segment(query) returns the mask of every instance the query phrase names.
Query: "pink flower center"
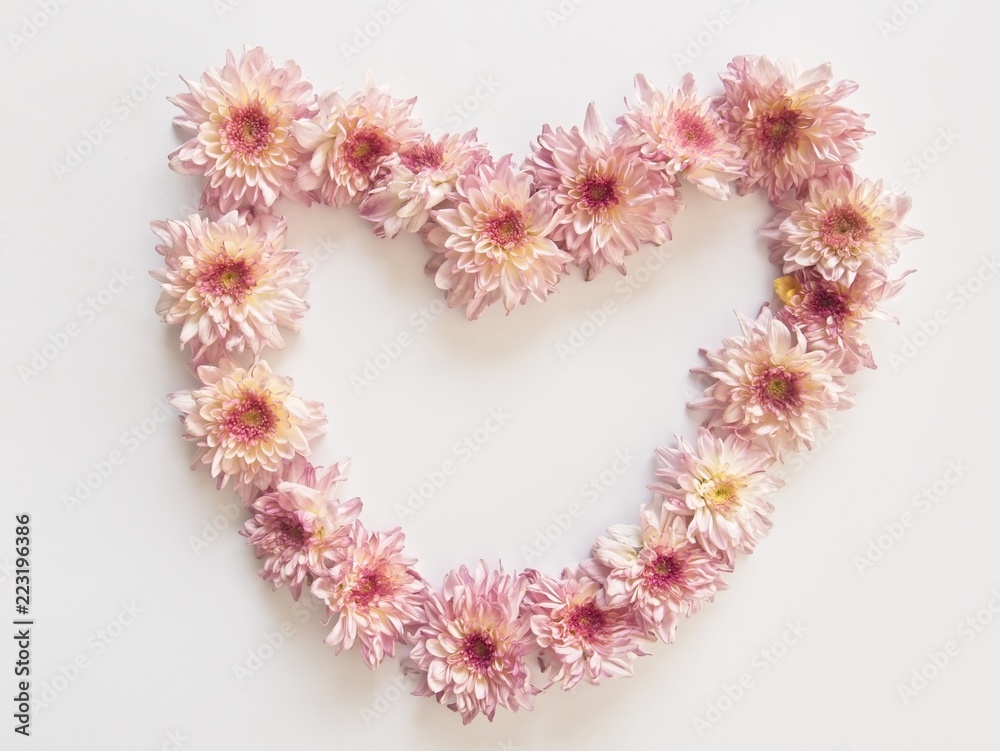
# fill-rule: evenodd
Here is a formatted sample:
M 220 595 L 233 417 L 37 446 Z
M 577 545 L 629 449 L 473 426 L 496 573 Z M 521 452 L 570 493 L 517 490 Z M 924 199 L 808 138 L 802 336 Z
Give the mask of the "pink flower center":
M 527 235 L 522 213 L 516 209 L 505 208 L 499 213 L 486 220 L 484 224 L 484 233 L 494 245 L 510 250 L 520 245 Z
M 822 223 L 822 238 L 824 245 L 830 248 L 841 250 L 854 247 L 868 240 L 871 234 L 872 228 L 864 216 L 851 206 L 836 206 L 828 212 Z
M 274 547 L 284 551 L 293 550 L 301 550 L 308 536 L 295 514 L 289 513 L 276 518 L 273 528 L 273 537 Z
M 471 666 L 483 673 L 492 666 L 496 648 L 494 642 L 484 632 L 475 632 L 465 637 L 462 647 L 462 655 L 467 665 Z
M 229 409 L 224 418 L 224 426 L 227 432 L 242 443 L 252 445 L 271 437 L 276 429 L 277 419 L 269 402 L 262 395 L 252 392 L 244 392 L 233 407 Z
M 571 609 L 567 618 L 567 626 L 572 633 L 588 642 L 593 642 L 599 639 L 604 635 L 607 625 L 607 614 L 598 608 L 593 600 L 584 604 L 575 606 Z
M 758 126 L 758 136 L 760 145 L 766 156 L 775 159 L 782 157 L 792 147 L 798 144 L 798 131 L 802 119 L 800 113 L 785 103 L 779 108 L 761 116 Z
M 199 281 L 199 288 L 202 293 L 223 297 L 228 296 L 238 303 L 256 286 L 256 278 L 253 264 L 249 263 L 245 260 L 234 260 L 226 258 L 213 266 L 210 271 Z
M 669 590 L 683 579 L 683 564 L 676 552 L 662 553 L 645 566 L 645 579 L 647 587 L 653 592 L 661 593 Z
M 591 211 L 599 211 L 618 204 L 619 198 L 616 181 L 614 178 L 591 174 L 586 177 L 580 184 L 579 189 L 583 203 Z
M 383 596 L 389 592 L 389 583 L 380 569 L 365 569 L 351 593 L 354 603 L 362 607 L 367 607 L 373 599 Z
M 683 146 L 697 151 L 706 150 L 715 144 L 715 137 L 707 126 L 703 117 L 693 112 L 682 111 L 675 114 L 673 124 Z
M 258 101 L 230 110 L 229 118 L 222 127 L 225 142 L 231 151 L 249 161 L 256 160 L 264 150 L 268 148 L 274 139 L 271 119 L 264 109 L 263 105 Z
M 807 308 L 811 314 L 827 319 L 831 318 L 838 323 L 843 323 L 850 315 L 847 296 L 839 292 L 830 285 L 824 285 L 807 296 Z
M 441 167 L 443 160 L 443 147 L 434 144 L 426 145 L 422 144 L 408 150 L 400 156 L 402 164 L 413 173 L 428 171 Z
M 392 152 L 391 141 L 377 129 L 369 127 L 357 131 L 349 137 L 344 147 L 344 154 L 347 162 L 355 172 L 370 175 L 382 160 Z
M 799 381 L 804 377 L 799 373 L 792 373 L 782 368 L 776 367 L 771 367 L 764 370 L 756 379 L 754 383 L 757 399 L 764 408 L 772 413 L 781 414 L 802 406 Z

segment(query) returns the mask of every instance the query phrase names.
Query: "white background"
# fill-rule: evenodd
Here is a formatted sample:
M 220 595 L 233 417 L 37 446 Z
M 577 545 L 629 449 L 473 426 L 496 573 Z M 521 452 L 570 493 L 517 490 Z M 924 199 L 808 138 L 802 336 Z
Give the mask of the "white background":
M 48 705 L 33 715 L 30 741 L 13 735 L 14 641 L 1 635 L 2 748 L 97 749 L 348 748 L 365 741 L 377 748 L 430 749 L 766 748 L 826 750 L 996 748 L 1000 618 L 987 609 L 1000 589 L 996 455 L 999 280 L 988 281 L 960 306 L 961 288 L 989 259 L 996 263 L 996 5 L 907 1 L 894 18 L 890 0 L 811 3 L 788 0 L 693 3 L 507 0 L 502 3 L 404 2 L 311 2 L 177 0 L 161 4 L 8 0 L 0 13 L 5 98 L 2 119 L 3 458 L 8 477 L 0 533 L 0 613 L 13 619 L 13 514 L 32 514 L 32 691 Z M 591 98 L 612 121 L 639 70 L 664 87 L 690 68 L 705 92 L 719 91 L 717 74 L 735 54 L 793 55 L 809 66 L 831 60 L 837 76 L 862 83 L 847 104 L 872 115 L 860 172 L 892 181 L 915 198 L 910 220 L 927 238 L 905 248 L 901 268 L 919 269 L 892 308 L 903 324 L 875 323 L 869 329 L 881 368 L 853 379 L 859 406 L 836 417 L 837 433 L 791 474 L 777 501 L 773 533 L 731 578 L 732 589 L 680 628 L 675 646 L 653 648 L 632 679 L 540 696 L 535 710 L 462 726 L 458 717 L 430 701 L 399 695 L 394 661 L 372 675 L 354 654 L 333 655 L 320 620 L 262 582 L 233 521 L 234 497 L 186 468 L 193 450 L 158 406 L 165 393 L 194 385 L 176 348 L 178 331 L 156 321 L 152 219 L 182 217 L 197 199 L 201 182 L 169 172 L 165 155 L 179 143 L 166 97 L 244 44 L 262 44 L 279 61 L 294 57 L 318 89 L 354 88 L 369 67 L 400 96 L 420 95 L 417 110 L 429 130 L 479 127 L 482 139 L 521 158 L 542 123 L 577 124 Z M 699 349 L 736 332 L 734 309 L 754 314 L 775 276 L 755 231 L 769 216 L 762 195 L 720 205 L 688 191 L 665 266 L 646 248 L 628 263 L 641 287 L 628 297 L 612 271 L 590 284 L 568 277 L 553 300 L 471 322 L 449 310 L 420 332 L 410 316 L 440 298 L 421 268 L 428 254 L 413 237 L 380 243 L 350 210 L 289 207 L 290 244 L 317 259 L 305 329 L 272 364 L 295 378 L 299 394 L 326 402 L 331 430 L 315 449 L 321 464 L 354 457 L 349 492 L 363 497 L 370 526 L 392 527 L 410 490 L 450 459 L 460 470 L 403 524 L 428 579 L 481 557 L 519 570 L 537 536 L 574 502 L 586 510 L 534 564 L 552 573 L 581 558 L 608 523 L 631 521 L 648 494 L 653 449 L 694 428 L 684 410 Z M 403 331 L 415 340 L 372 384 L 357 394 L 350 379 Z M 609 298 L 618 309 L 578 352 L 561 359 L 555 348 Z M 898 689 L 951 641 L 955 657 L 908 702 Z M 467 462 L 453 446 L 482 425 L 493 407 L 510 416 Z M 636 457 L 592 504 L 580 493 L 620 452 Z M 80 332 L 34 376 L 20 368 L 72 322 Z M 111 131 L 69 173 L 54 168 L 106 117 Z M 83 317 L 77 308 L 106 289 L 116 270 L 133 278 L 98 315 Z M 913 524 L 870 566 L 859 561 L 907 511 Z M 70 496 L 117 450 L 120 464 L 78 505 Z M 344 50 L 379 12 L 392 19 L 357 55 Z M 790 624 L 806 630 L 790 647 L 778 647 Z M 979 612 L 984 626 L 960 627 Z M 914 500 L 927 487 L 935 503 Z M 461 120 L 464 100 L 478 110 Z

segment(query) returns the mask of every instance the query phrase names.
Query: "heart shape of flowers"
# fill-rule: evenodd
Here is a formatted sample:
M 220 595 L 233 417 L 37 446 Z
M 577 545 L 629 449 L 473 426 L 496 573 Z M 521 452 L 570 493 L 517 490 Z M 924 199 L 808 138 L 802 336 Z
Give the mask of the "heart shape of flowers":
M 197 449 L 192 467 L 208 466 L 220 489 L 231 481 L 250 512 L 242 532 L 262 562 L 261 575 L 275 587 L 319 598 L 333 624 L 326 642 L 339 650 L 355 647 L 372 670 L 405 644 L 404 669 L 418 678 L 415 694 L 434 697 L 469 722 L 480 713 L 492 719 L 497 708 L 530 708 L 539 691 L 628 675 L 647 641 L 673 642 L 678 621 L 713 599 L 740 553 L 750 553 L 769 528 L 770 496 L 782 483 L 770 472 L 795 452 L 811 449 L 833 410 L 851 406 L 844 376 L 875 364 L 862 328 L 904 284 L 889 274 L 900 244 L 921 235 L 902 223 L 911 201 L 853 173 L 867 118 L 840 104 L 857 85 L 833 82 L 829 64 L 802 72 L 794 61 L 737 56 L 722 76 L 724 92 L 702 100 L 689 73 L 677 89 L 658 90 L 642 74 L 635 78 L 635 97 L 611 133 L 592 103 L 580 128 L 543 127 L 523 165 L 492 156 L 474 132 L 430 138 L 411 113 L 416 99 L 400 100 L 368 78 L 349 99 L 334 91 L 317 97 L 294 62 L 278 66 L 258 47 L 209 70 L 171 101 L 183 111 L 174 122 L 191 137 L 168 157 L 174 171 L 206 177 L 200 215 L 152 223 L 166 266 L 151 273 L 163 286 L 156 312 L 179 332 L 201 386 L 169 395 Z M 515 574 L 482 563 L 448 572 L 440 590 L 427 585 L 404 550 L 402 530 L 370 531 L 359 521 L 361 499 L 337 500 L 343 469 L 311 465 L 309 442 L 326 431 L 322 405 L 296 396 L 291 379 L 272 372 L 261 353 L 283 347 L 282 329 L 297 330 L 306 310 L 307 266 L 296 251 L 284 248 L 285 219 L 272 211 L 278 197 L 332 205 L 355 204 L 380 238 L 419 232 L 432 254 L 425 268 L 451 305 L 473 320 L 497 301 L 509 312 L 530 298 L 544 301 L 570 265 L 580 266 L 588 280 L 610 267 L 626 274 L 625 259 L 644 245 L 668 241 L 671 219 L 681 208 L 680 179 L 719 200 L 764 189 L 776 213 L 761 231 L 782 274 L 773 284 L 781 305 L 775 314 L 766 302 L 755 319 L 737 314 L 740 332 L 704 354 L 705 395 L 688 406 L 709 413 L 695 440 L 657 449 L 658 470 L 636 524 L 614 526 L 596 540 L 590 558 L 554 577 L 532 569 Z

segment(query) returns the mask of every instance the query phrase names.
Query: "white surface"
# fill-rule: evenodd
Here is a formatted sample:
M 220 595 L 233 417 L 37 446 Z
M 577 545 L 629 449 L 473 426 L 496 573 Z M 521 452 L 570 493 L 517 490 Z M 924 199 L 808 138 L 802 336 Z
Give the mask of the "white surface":
M 1000 590 L 996 469 L 999 280 L 992 280 L 959 310 L 956 289 L 996 253 L 993 169 L 998 160 L 994 4 L 905 2 L 915 13 L 886 39 L 878 26 L 895 12 L 893 2 L 804 3 L 786 0 L 697 3 L 601 2 L 408 3 L 361 53 L 346 60 L 341 48 L 385 4 L 184 0 L 163 4 L 8 0 L 0 13 L 4 78 L 2 231 L 6 490 L 0 533 L 0 563 L 12 563 L 14 512 L 33 516 L 33 692 L 65 687 L 32 721 L 33 738 L 12 740 L 12 710 L 5 704 L 0 747 L 48 749 L 168 749 L 196 750 L 349 747 L 424 749 L 772 748 L 825 750 L 995 748 L 1000 614 L 978 632 L 957 630 Z M 140 443 L 127 438 L 169 391 L 191 386 L 172 330 L 153 316 L 157 287 L 144 273 L 158 262 L 148 221 L 185 215 L 201 186 L 167 170 L 165 155 L 179 143 L 165 97 L 180 90 L 176 75 L 195 76 L 245 44 L 262 44 L 278 61 L 294 57 L 318 88 L 355 87 L 368 66 L 400 96 L 419 95 L 418 110 L 430 130 L 455 126 L 454 106 L 475 93 L 481 76 L 498 86 L 461 125 L 519 158 L 542 123 L 578 124 L 591 98 L 613 119 L 639 70 L 664 86 L 691 68 L 703 90 L 718 90 L 716 74 L 736 54 L 795 55 L 809 65 L 832 60 L 836 75 L 862 83 L 848 104 L 872 115 L 860 171 L 896 182 L 915 198 L 911 221 L 927 238 L 906 248 L 901 266 L 919 269 L 894 307 L 903 325 L 876 323 L 870 330 L 882 369 L 854 379 L 858 407 L 837 417 L 838 433 L 791 478 L 779 497 L 773 533 L 731 578 L 732 589 L 679 630 L 677 643 L 639 662 L 635 679 L 540 697 L 535 711 L 462 726 L 457 716 L 427 700 L 397 695 L 394 663 L 371 675 L 353 653 L 335 658 L 318 620 L 261 582 L 235 522 L 197 555 L 191 543 L 235 501 L 187 466 L 191 452 L 172 416 Z M 439 297 L 421 269 L 427 254 L 413 238 L 379 243 L 349 210 L 290 207 L 291 245 L 314 254 L 326 237 L 340 246 L 316 267 L 304 333 L 273 363 L 295 377 L 299 394 L 326 402 L 331 425 L 315 456 L 323 463 L 354 456 L 350 491 L 363 497 L 371 526 L 395 525 L 393 505 L 447 459 L 461 469 L 404 527 L 429 579 L 478 556 L 519 569 L 535 534 L 576 501 L 587 510 L 536 564 L 553 572 L 581 557 L 609 522 L 632 520 L 651 476 L 653 447 L 694 429 L 683 408 L 697 351 L 736 331 L 732 310 L 755 311 L 773 275 L 755 231 L 769 214 L 761 195 L 721 205 L 686 191 L 688 208 L 676 222 L 670 260 L 627 301 L 610 272 L 588 286 L 574 275 L 553 300 L 470 324 L 452 310 L 419 333 L 409 316 Z M 349 380 L 383 344 L 408 329 L 416 341 L 372 386 L 356 396 Z M 555 346 L 609 297 L 619 310 L 579 353 L 561 362 Z M 908 704 L 896 688 L 951 640 L 958 656 Z M 37 377 L 24 382 L 16 369 L 71 321 L 82 330 Z M 93 153 L 60 182 L 51 166 L 105 117 L 113 127 Z M 876 565 L 859 573 L 855 558 L 907 510 L 916 522 Z M 114 450 L 123 461 L 83 505 L 67 512 L 65 496 Z M 468 462 L 452 446 L 483 423 L 492 407 L 511 415 Z M 593 505 L 580 492 L 618 452 L 638 457 Z M 135 278 L 90 322 L 76 311 L 121 268 Z M 894 369 L 888 359 L 941 309 L 949 318 L 910 361 Z M 753 685 L 701 737 L 694 723 L 746 674 Z M 233 670 L 284 626 L 286 644 L 242 683 Z M 913 498 L 944 475 L 951 461 L 969 468 L 933 507 Z M 16 52 L 11 36 L 47 2 L 59 10 Z M 784 637 L 789 622 L 808 630 L 765 674 L 763 653 Z M 687 66 L 673 60 L 707 24 L 723 31 Z M 14 649 L 8 635 L 0 652 L 3 696 L 12 697 Z M 0 614 L 13 613 L 13 577 L 2 574 Z M 937 140 L 942 149 L 925 172 L 912 161 Z M 151 90 L 133 109 L 121 99 L 145 79 Z M 122 630 L 113 623 L 132 602 L 142 613 Z M 648 248 L 629 262 L 634 275 L 655 258 Z M 58 679 L 79 658 L 87 666 L 70 681 Z M 102 645 L 100 629 L 119 636 Z

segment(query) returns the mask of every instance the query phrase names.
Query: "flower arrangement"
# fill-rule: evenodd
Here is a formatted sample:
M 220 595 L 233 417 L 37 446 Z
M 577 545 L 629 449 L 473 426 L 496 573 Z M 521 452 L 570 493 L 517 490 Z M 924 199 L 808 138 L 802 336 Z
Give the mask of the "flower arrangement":
M 771 496 L 782 484 L 770 471 L 793 453 L 810 449 L 833 411 L 851 406 L 845 376 L 876 365 L 862 329 L 904 285 L 889 273 L 903 243 L 921 235 L 903 224 L 910 202 L 854 174 L 867 118 L 841 104 L 857 85 L 833 80 L 829 64 L 804 71 L 793 61 L 737 56 L 722 76 L 722 95 L 700 98 L 690 74 L 675 89 L 659 90 L 642 74 L 635 79 L 635 98 L 612 129 L 591 104 L 580 128 L 543 127 L 523 165 L 509 155 L 495 158 L 474 132 L 431 138 L 413 115 L 415 99 L 401 100 L 366 76 L 357 94 L 316 94 L 293 62 L 277 65 L 259 47 L 206 72 L 172 101 L 183 111 L 174 122 L 191 137 L 168 157 L 172 170 L 204 177 L 203 215 L 152 223 L 166 266 L 151 273 L 163 286 L 156 313 L 176 327 L 200 386 L 169 395 L 197 449 L 192 467 L 208 466 L 219 487 L 232 483 L 249 511 L 242 533 L 261 561 L 261 576 L 275 587 L 319 599 L 332 623 L 327 644 L 357 651 L 372 670 L 404 648 L 403 669 L 417 678 L 415 695 L 429 696 L 459 713 L 464 723 L 501 709 L 530 709 L 539 692 L 628 676 L 648 641 L 673 642 L 679 621 L 713 600 L 737 562 L 770 530 Z M 307 268 L 297 251 L 284 248 L 285 220 L 274 211 L 277 199 L 355 206 L 380 238 L 419 232 L 431 254 L 425 269 L 448 302 L 472 320 L 500 301 L 508 314 L 531 298 L 543 302 L 573 265 L 589 280 L 611 267 L 625 275 L 627 257 L 670 239 L 684 181 L 717 200 L 764 190 L 776 214 L 761 231 L 779 268 L 775 308 L 766 302 L 755 319 L 738 314 L 739 333 L 703 354 L 704 395 L 688 406 L 708 413 L 695 441 L 656 449 L 659 466 L 636 524 L 614 526 L 594 542 L 591 557 L 553 577 L 531 569 L 514 573 L 480 562 L 448 573 L 440 589 L 425 582 L 405 552 L 403 530 L 369 531 L 360 522 L 361 500 L 336 497 L 346 468 L 310 464 L 310 441 L 325 432 L 323 406 L 295 395 L 291 379 L 272 373 L 262 353 L 284 347 L 283 330 L 296 331 L 306 310 Z

